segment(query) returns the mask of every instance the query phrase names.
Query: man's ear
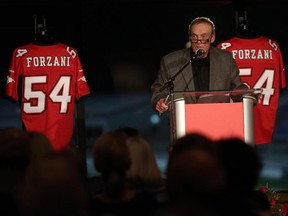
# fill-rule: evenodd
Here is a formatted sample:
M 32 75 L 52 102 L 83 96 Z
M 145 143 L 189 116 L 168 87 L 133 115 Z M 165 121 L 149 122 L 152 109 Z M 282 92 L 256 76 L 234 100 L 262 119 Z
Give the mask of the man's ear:
M 212 34 L 211 37 L 211 43 L 214 43 L 215 39 L 216 39 L 215 34 Z

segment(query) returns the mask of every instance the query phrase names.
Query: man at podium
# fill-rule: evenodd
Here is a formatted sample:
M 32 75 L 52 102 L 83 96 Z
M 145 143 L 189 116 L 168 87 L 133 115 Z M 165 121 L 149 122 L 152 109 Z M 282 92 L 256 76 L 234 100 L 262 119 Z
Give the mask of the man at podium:
M 248 89 L 247 85 L 243 84 L 239 76 L 239 69 L 230 52 L 225 51 L 211 45 L 215 40 L 215 25 L 208 17 L 197 17 L 189 24 L 189 42 L 191 45 L 186 48 L 172 52 L 162 57 L 159 71 L 157 76 L 151 87 L 151 101 L 153 109 L 154 109 L 161 114 L 169 109 L 165 99 L 170 94 L 175 91 L 230 91 L 236 89 Z

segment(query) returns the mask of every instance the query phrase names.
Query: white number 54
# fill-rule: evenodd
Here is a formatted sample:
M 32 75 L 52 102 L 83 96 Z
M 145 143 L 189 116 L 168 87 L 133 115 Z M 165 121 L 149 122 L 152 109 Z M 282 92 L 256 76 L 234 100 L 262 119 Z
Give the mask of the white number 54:
M 41 90 L 34 90 L 34 85 L 47 83 L 47 76 L 28 76 L 24 78 L 24 88 L 23 97 L 28 101 L 23 103 L 23 111 L 26 113 L 41 113 L 45 111 L 46 105 L 47 100 L 45 92 Z M 49 94 L 48 98 L 49 97 L 53 103 L 60 103 L 60 108 L 59 113 L 67 113 L 68 105 L 71 101 L 71 95 L 69 95 L 69 92 L 71 80 L 71 76 L 61 76 L 58 80 Z
M 271 69 L 265 69 L 261 75 L 258 79 L 253 88 L 257 89 L 258 88 L 262 88 L 263 90 L 262 94 L 263 96 L 263 100 L 262 98 L 263 103 L 261 104 L 269 106 L 271 99 L 271 98 L 274 94 L 275 89 L 273 87 L 274 76 L 275 70 Z M 249 68 L 240 68 L 240 76 L 251 76 L 252 74 L 251 69 Z

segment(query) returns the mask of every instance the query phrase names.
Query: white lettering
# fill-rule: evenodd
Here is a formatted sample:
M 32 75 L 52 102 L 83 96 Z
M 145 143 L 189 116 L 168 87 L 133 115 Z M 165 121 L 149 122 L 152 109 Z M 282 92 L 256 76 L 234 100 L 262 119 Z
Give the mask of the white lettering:
M 273 59 L 273 55 L 272 50 L 266 49 L 262 50 L 262 49 L 255 50 L 257 49 L 240 49 L 238 50 L 231 50 L 232 55 L 235 60 L 240 59 L 268 59 L 272 60 Z
M 40 66 L 46 66 L 45 63 L 45 58 L 43 57 L 39 57 L 40 61 Z
M 251 50 L 252 58 L 252 59 L 256 59 L 256 50 L 254 49 Z
M 38 67 L 39 65 L 39 58 L 35 58 L 34 56 L 33 61 L 33 63 L 35 67 Z
M 70 65 L 70 57 L 68 56 L 59 56 L 61 57 L 53 56 L 41 56 L 37 57 L 27 57 L 26 60 L 26 65 L 28 68 L 31 67 L 53 67 L 51 66 L 58 67 L 69 67 Z
M 59 61 L 57 57 L 56 55 L 53 66 L 60 66 Z
M 52 59 L 49 55 L 47 58 L 47 66 L 52 66 L 51 59 Z
M 30 67 L 30 64 L 32 60 L 32 57 L 27 57 L 29 58 L 26 58 L 27 63 L 27 67 Z

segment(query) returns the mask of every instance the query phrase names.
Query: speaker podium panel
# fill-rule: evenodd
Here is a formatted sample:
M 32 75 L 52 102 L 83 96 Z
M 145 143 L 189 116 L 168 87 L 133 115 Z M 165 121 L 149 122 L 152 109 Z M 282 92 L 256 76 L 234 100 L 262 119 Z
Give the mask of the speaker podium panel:
M 244 119 L 242 114 L 243 110 L 243 103 L 219 103 L 215 104 L 185 104 L 185 122 L 186 128 L 185 133 L 200 133 L 211 138 L 215 140 L 222 138 L 232 137 L 236 137 L 244 139 Z
M 223 138 L 237 137 L 243 140 L 248 144 L 254 145 L 254 107 L 261 92 L 261 90 L 256 90 L 252 89 L 250 90 L 219 91 L 213 92 L 175 92 L 170 95 L 170 122 L 171 138 L 172 144 L 179 138 L 189 133 L 199 133 L 208 137 L 214 140 L 217 140 Z

